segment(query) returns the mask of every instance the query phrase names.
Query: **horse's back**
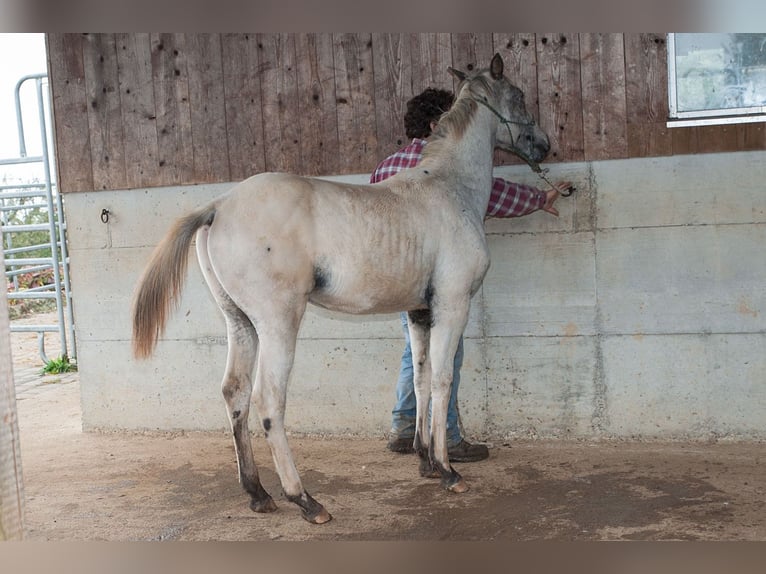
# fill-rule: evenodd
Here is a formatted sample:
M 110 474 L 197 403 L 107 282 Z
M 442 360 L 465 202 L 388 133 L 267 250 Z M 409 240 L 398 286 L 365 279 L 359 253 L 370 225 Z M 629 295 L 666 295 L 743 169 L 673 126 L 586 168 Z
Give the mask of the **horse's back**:
M 401 204 L 403 200 L 384 186 L 352 185 L 282 173 L 264 173 L 249 178 L 236 186 L 218 202 L 216 216 L 208 237 L 208 250 L 219 280 L 229 290 L 278 291 L 309 299 L 320 306 L 351 313 L 391 312 L 421 305 L 438 240 L 422 232 L 422 216 L 414 215 L 415 207 Z
M 456 261 L 476 261 L 484 245 L 482 229 L 474 239 L 475 230 L 464 222 L 459 209 L 439 196 L 443 190 L 429 188 L 429 182 L 409 177 L 393 177 L 390 184 L 356 185 L 281 173 L 263 173 L 243 181 L 220 200 L 209 238 L 209 251 L 223 285 L 239 285 L 241 289 L 270 290 L 277 288 L 331 309 L 355 314 L 382 313 L 418 308 L 425 305 L 435 280 L 448 272 L 457 280 L 462 271 L 475 275 L 470 267 Z

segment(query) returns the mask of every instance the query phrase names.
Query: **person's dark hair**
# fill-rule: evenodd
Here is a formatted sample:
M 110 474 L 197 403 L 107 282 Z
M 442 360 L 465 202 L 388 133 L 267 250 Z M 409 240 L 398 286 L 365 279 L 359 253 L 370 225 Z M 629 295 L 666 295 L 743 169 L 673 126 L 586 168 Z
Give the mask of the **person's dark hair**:
M 431 135 L 431 122 L 439 119 L 452 105 L 454 98 L 453 93 L 445 90 L 433 88 L 427 88 L 418 95 L 410 99 L 407 103 L 407 111 L 404 118 L 405 133 L 408 138 L 425 138 Z

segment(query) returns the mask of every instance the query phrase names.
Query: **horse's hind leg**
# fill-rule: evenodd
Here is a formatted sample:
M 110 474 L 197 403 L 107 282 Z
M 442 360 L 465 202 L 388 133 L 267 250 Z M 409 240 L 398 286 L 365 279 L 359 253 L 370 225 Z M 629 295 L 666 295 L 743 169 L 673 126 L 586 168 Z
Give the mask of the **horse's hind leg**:
M 207 251 L 207 242 L 208 228 L 204 227 L 197 234 L 197 253 L 203 275 L 214 297 L 224 314 L 227 326 L 228 346 L 227 364 L 222 384 L 222 389 L 233 433 L 240 481 L 244 489 L 251 497 L 250 508 L 257 512 L 272 512 L 276 510 L 276 505 L 271 497 L 262 486 L 254 460 L 248 425 L 248 417 L 252 392 L 252 376 L 257 355 L 258 339 L 256 332 L 250 320 L 236 305 L 224 290 L 213 271 Z
M 323 506 L 307 493 L 303 487 L 290 450 L 285 432 L 284 421 L 287 382 L 293 365 L 297 333 L 300 317 L 296 316 L 294 320 L 289 320 L 275 329 L 259 328 L 260 348 L 255 387 L 255 402 L 261 421 L 286 498 L 301 508 L 303 518 L 311 523 L 318 524 L 328 522 L 332 517 Z
M 222 385 L 222 389 L 233 431 L 240 481 L 244 489 L 251 497 L 250 507 L 253 511 L 265 513 L 275 511 L 277 507 L 272 498 L 262 486 L 254 460 L 248 422 L 250 403 L 252 392 L 252 375 L 257 353 L 258 337 L 249 319 L 238 308 L 236 313 L 228 309 L 226 317 L 229 349 L 226 370 Z

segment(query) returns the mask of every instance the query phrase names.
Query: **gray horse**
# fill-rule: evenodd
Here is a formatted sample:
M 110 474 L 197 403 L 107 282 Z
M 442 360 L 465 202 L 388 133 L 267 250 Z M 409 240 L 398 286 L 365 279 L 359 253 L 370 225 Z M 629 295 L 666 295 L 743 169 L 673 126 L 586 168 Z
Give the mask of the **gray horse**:
M 228 357 L 222 388 L 233 432 L 241 483 L 251 497 L 251 508 L 257 512 L 274 512 L 276 504 L 260 483 L 247 427 L 252 392 L 256 409 L 287 499 L 297 504 L 308 522 L 326 523 L 332 516 L 304 490 L 284 430 L 286 388 L 294 360 L 297 334 L 308 303 L 354 315 L 408 311 L 417 403 L 415 448 L 420 458 L 420 475 L 439 477 L 446 490 L 465 492 L 469 486 L 449 464 L 446 442 L 446 418 L 454 354 L 467 321 L 471 296 L 479 289 L 490 263 L 483 222 L 490 195 L 494 148 L 512 151 L 534 166 L 549 152 L 549 141 L 525 107 L 523 92 L 504 78 L 502 57 L 495 55 L 488 69 L 468 75 L 450 68 L 450 72 L 461 81 L 453 107 L 441 118 L 419 165 L 375 185 L 351 185 L 281 173 L 265 173 L 249 178 L 209 204 L 178 220 L 156 249 L 138 285 L 133 311 L 133 344 L 136 357 L 151 355 L 182 289 L 190 243 L 196 238 L 197 257 L 208 286 L 226 318 L 228 341 Z M 433 401 L 430 429 L 427 416 L 429 400 Z

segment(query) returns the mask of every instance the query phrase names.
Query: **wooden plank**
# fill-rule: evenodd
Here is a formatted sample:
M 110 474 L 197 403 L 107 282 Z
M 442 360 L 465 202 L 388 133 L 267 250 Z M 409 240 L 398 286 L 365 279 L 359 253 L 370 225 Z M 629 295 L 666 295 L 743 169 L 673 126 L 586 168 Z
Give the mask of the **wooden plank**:
M 652 123 L 628 123 L 626 132 L 628 143 L 628 148 L 627 157 L 645 157 L 664 156 L 671 155 L 672 151 L 672 136 L 671 129 L 667 127 L 665 122 L 656 122 Z
M 344 33 L 334 35 L 334 57 L 337 74 L 336 79 L 336 94 L 339 142 L 339 173 L 367 172 L 373 170 L 379 161 L 376 128 L 371 34 L 362 33 L 358 34 Z
M 582 93 L 583 121 L 583 137 L 585 158 L 590 161 L 627 157 L 626 88 L 624 47 L 622 34 L 608 33 L 583 33 L 579 35 Z
M 302 159 L 301 172 L 310 175 L 329 175 L 337 173 L 339 169 L 337 117 L 336 113 L 335 76 L 333 52 L 333 39 L 331 34 L 298 34 L 296 38 L 297 53 L 301 56 L 297 60 L 298 80 L 298 116 L 300 131 L 300 155 Z
M 725 125 L 721 126 L 700 126 L 680 128 L 671 128 L 674 155 L 712 153 L 738 151 L 739 147 L 739 131 L 737 125 Z
M 410 37 L 412 88 L 413 95 L 417 95 L 427 88 L 431 87 L 450 90 L 454 90 L 452 79 L 447 67 L 452 66 L 452 42 L 450 33 L 412 33 Z
M 625 53 L 627 141 L 627 152 L 629 157 L 667 156 L 673 152 L 673 138 L 671 131 L 666 125 L 669 113 L 667 78 L 667 47 L 665 34 L 647 33 L 626 33 L 624 37 Z
M 670 133 L 672 141 L 672 155 L 677 155 L 699 153 L 699 127 L 685 127 L 683 128 L 671 128 Z
M 536 44 L 538 67 L 538 86 L 540 106 L 540 125 L 550 138 L 551 147 L 548 162 L 584 161 L 584 150 L 582 124 L 582 110 L 578 35 L 574 33 L 539 33 L 536 38 Z
M 7 298 L 3 296 L 0 305 L 0 542 L 22 540 L 24 532 L 24 501 L 22 467 L 16 398 L 12 362 L 9 319 Z M 0 268 L 4 268 L 4 253 L 0 248 Z
M 409 34 L 372 34 L 375 90 L 375 105 L 377 140 L 378 145 L 377 156 L 382 159 L 408 143 L 403 123 L 407 107 L 407 101 L 413 97 L 412 66 L 412 58 Z
M 723 124 L 725 125 L 707 126 L 702 126 L 698 127 L 699 137 L 699 144 L 698 153 L 712 153 L 733 152 L 739 150 L 739 126 L 732 124 Z
M 492 34 L 484 33 L 454 33 L 451 37 L 451 41 L 453 61 L 452 66 L 456 69 L 470 73 L 488 67 L 494 54 L 494 39 Z M 521 162 L 514 155 L 500 150 L 494 150 L 494 164 L 511 164 Z M 459 82 L 452 76 L 453 91 L 457 90 Z
M 187 67 L 192 128 L 193 168 L 193 183 L 230 181 L 224 95 L 223 69 L 220 34 L 201 33 L 187 35 L 186 41 L 187 55 Z
M 298 107 L 296 57 L 295 48 L 295 39 L 293 34 L 257 34 L 259 52 L 259 69 L 261 73 L 261 91 L 265 149 L 265 170 L 298 173 L 302 171 L 300 152 L 300 125 L 295 116 Z
M 500 54 L 504 62 L 504 73 L 514 85 L 518 87 L 524 92 L 527 108 L 539 121 L 538 77 L 537 56 L 535 46 L 535 33 L 499 33 L 493 35 L 493 51 Z
M 62 193 L 81 191 L 93 190 L 93 175 L 88 125 L 88 108 L 85 84 L 85 75 L 83 59 L 83 43 L 84 39 L 82 34 L 56 34 L 46 34 L 47 50 L 49 61 L 49 83 L 52 94 L 52 101 L 58 185 Z
M 265 171 L 265 147 L 261 101 L 261 81 L 258 66 L 258 48 L 255 34 L 236 34 L 222 35 L 223 75 L 229 169 L 230 177 L 235 181 L 244 179 L 254 174 Z
M 193 160 L 192 129 L 187 72 L 185 37 L 181 34 L 151 34 L 152 52 L 152 68 L 158 140 L 158 158 L 159 178 L 156 185 L 176 185 L 193 181 Z
M 114 34 L 87 34 L 85 38 L 84 51 L 84 63 L 86 92 L 88 104 L 88 120 L 93 172 L 93 184 L 95 189 L 119 189 L 127 187 L 124 151 L 124 134 L 122 118 Z
M 452 66 L 457 69 L 466 72 L 470 72 L 488 67 L 494 54 L 493 49 L 493 38 L 491 33 L 455 33 L 451 35 L 452 53 Z M 458 80 L 453 80 L 453 90 L 457 89 Z
M 158 148 L 151 60 L 151 39 L 148 33 L 124 33 L 116 35 L 116 49 L 124 140 L 126 181 L 127 188 L 142 187 L 155 184 L 158 178 Z
M 523 91 L 525 96 L 526 107 L 539 123 L 540 119 L 539 110 L 537 56 L 535 46 L 535 33 L 499 33 L 493 35 L 493 41 L 494 51 L 502 56 L 504 63 L 504 73 L 512 83 Z M 518 157 L 510 153 L 497 150 L 495 154 L 495 165 L 503 165 L 523 163 Z
M 766 149 L 766 123 L 760 122 L 756 123 L 744 124 L 740 126 L 740 144 L 739 149 L 743 151 L 758 150 Z

